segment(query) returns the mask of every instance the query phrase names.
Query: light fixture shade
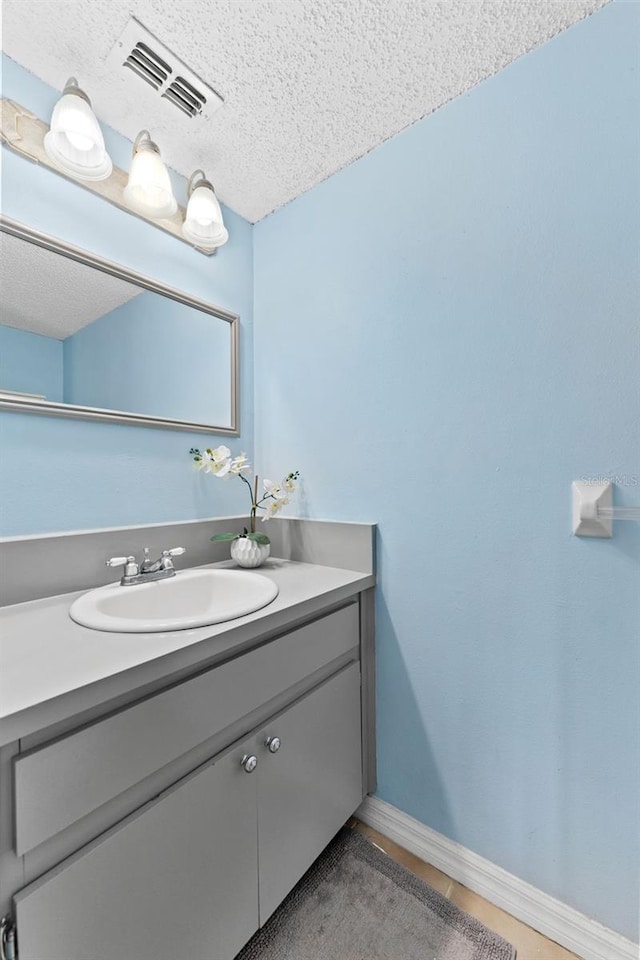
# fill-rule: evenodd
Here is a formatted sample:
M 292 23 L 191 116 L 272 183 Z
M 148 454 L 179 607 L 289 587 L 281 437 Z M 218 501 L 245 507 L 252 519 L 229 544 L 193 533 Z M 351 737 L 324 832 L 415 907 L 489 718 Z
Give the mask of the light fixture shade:
M 94 114 L 88 97 L 79 87 L 76 79 L 71 77 L 67 82 L 62 96 L 55 106 L 52 115 L 50 129 L 44 139 L 45 150 L 50 159 L 62 170 L 79 179 L 95 181 L 105 179 L 112 173 L 112 162 L 106 151 L 104 140 L 98 121 Z
M 185 238 L 198 247 L 209 249 L 217 248 L 227 242 L 229 236 L 224 224 L 221 209 L 212 185 L 206 178 L 203 171 L 197 169 L 191 177 L 188 186 L 188 202 L 185 221 L 182 226 L 182 232 Z
M 148 217 L 158 219 L 172 217 L 177 212 L 177 203 L 173 194 L 168 171 L 161 158 L 158 147 L 151 139 L 148 131 L 143 130 L 138 135 L 134 144 L 132 161 L 127 185 L 124 190 L 124 198 L 128 206 L 135 211 Z

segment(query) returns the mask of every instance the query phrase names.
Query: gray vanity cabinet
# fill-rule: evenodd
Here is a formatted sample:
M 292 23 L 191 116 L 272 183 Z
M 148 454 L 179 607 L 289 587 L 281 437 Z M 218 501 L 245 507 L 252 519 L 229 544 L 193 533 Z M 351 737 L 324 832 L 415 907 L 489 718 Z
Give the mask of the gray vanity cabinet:
M 256 823 L 256 779 L 243 773 L 235 750 L 226 757 L 197 771 L 110 832 L 15 897 L 20 960 L 109 960 L 118 956 L 130 960 L 176 960 L 181 957 L 202 960 L 230 960 L 258 927 Z
M 360 672 L 358 664 L 353 664 L 289 710 L 266 728 L 260 742 L 258 777 L 258 831 L 260 878 L 260 924 L 264 923 L 362 800 L 360 705 Z M 277 737 L 282 745 L 272 754 L 265 745 L 267 739 Z
M 263 718 L 253 729 L 135 811 L 14 895 L 20 960 L 178 960 L 232 960 L 251 935 L 263 924 L 363 799 L 360 661 L 358 655 L 358 605 L 352 604 L 247 654 L 247 665 L 257 653 L 267 664 L 284 643 L 291 645 L 274 676 L 288 675 L 298 660 L 313 664 L 306 688 L 296 682 L 266 722 Z M 86 738 L 107 735 L 115 718 L 71 736 L 81 739 L 60 742 L 61 757 Z M 154 698 L 134 707 L 118 723 L 130 718 L 131 736 L 139 727 L 139 711 L 155 711 Z M 184 692 L 197 697 L 203 678 L 185 684 Z M 268 693 L 272 692 L 267 669 L 257 674 Z M 40 807 L 34 801 L 37 816 L 33 823 L 40 824 Z M 326 665 L 319 670 L 315 664 L 324 658 Z M 173 710 L 175 692 L 167 702 Z M 17 796 L 28 795 L 24 785 Z

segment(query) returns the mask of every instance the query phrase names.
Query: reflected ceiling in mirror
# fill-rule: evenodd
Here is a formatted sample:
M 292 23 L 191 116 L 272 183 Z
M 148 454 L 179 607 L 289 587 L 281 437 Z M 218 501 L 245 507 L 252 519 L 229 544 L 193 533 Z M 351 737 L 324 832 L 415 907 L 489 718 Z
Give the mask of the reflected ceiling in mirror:
M 3 217 L 0 221 L 0 288 L 3 300 L 0 321 L 0 406 L 6 409 L 174 428 L 236 434 L 238 408 L 238 316 Z

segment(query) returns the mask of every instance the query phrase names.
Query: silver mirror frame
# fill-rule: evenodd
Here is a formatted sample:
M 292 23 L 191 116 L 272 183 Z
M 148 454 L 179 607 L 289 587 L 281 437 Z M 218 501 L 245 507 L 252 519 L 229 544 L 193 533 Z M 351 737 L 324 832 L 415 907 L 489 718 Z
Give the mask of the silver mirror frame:
M 225 426 L 170 419 L 62 403 L 27 397 L 15 397 L 0 392 L 0 409 L 49 415 L 155 427 L 235 436 L 239 435 L 239 316 L 233 313 L 189 295 L 113 262 L 36 230 L 8 217 L 0 216 L 0 231 L 34 244 L 123 280 L 131 282 L 143 288 L 195 308 L 228 323 L 231 329 L 231 368 L 230 372 L 231 394 L 231 425 Z

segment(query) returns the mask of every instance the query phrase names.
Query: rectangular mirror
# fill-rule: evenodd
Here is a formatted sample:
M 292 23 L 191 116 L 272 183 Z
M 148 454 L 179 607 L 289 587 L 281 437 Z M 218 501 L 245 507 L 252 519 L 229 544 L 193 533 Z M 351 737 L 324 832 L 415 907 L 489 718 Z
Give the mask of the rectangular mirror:
M 0 408 L 206 432 L 238 434 L 238 316 L 5 218 L 0 218 L 0 278 L 2 301 L 0 320 Z

